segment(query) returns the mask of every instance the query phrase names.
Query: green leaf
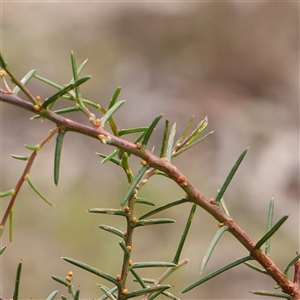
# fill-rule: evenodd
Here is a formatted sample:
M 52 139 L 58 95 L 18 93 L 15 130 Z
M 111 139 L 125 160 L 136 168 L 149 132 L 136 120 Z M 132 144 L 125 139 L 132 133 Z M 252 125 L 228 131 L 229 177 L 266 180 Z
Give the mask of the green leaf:
M 80 110 L 78 106 L 72 106 L 74 107 L 69 107 L 61 109 L 54 111 L 52 111 L 56 114 L 61 115 L 59 114 L 64 114 L 74 112 L 76 112 Z M 30 119 L 33 120 L 43 118 L 41 115 L 35 115 L 35 116 Z
M 73 80 L 75 83 L 78 79 L 77 69 L 76 64 L 74 53 L 75 52 L 71 51 L 71 60 L 73 76 Z M 81 94 L 78 86 L 76 86 L 75 89 L 76 98 L 78 99 L 81 98 Z
M 175 122 L 171 129 L 168 141 L 166 156 L 167 161 L 170 162 L 171 162 L 173 146 L 174 146 L 176 130 L 176 124 Z
M 166 146 L 167 142 L 168 134 L 169 121 L 167 118 L 165 121 L 165 126 L 164 130 L 162 143 L 161 147 L 160 156 L 161 158 L 164 157 L 165 153 Z
M 39 190 L 34 184 L 31 180 L 28 174 L 25 176 L 25 180 L 27 180 L 30 186 L 44 201 L 48 204 L 54 207 L 56 206 L 53 204 L 45 198 Z
M 130 256 L 130 252 L 128 248 L 126 246 L 124 242 L 125 241 L 120 241 L 119 244 L 123 251 L 125 255 L 127 255 L 128 258 Z
M 98 213 L 110 215 L 125 216 L 126 216 L 126 212 L 125 214 L 124 210 L 117 209 L 97 208 L 91 208 L 93 209 L 88 209 L 88 212 L 93 213 Z
M 202 262 L 200 269 L 200 273 L 202 273 L 209 260 L 210 257 L 217 243 L 224 232 L 228 230 L 228 227 L 226 226 L 222 226 L 217 232 L 214 237 L 207 250 Z
M 59 290 L 57 290 L 53 292 L 45 299 L 48 300 L 54 300 L 56 295 L 57 295 L 58 291 Z
M 273 292 L 258 290 L 256 291 L 249 291 L 253 294 L 265 296 L 269 296 L 273 297 L 282 298 L 290 300 L 294 299 L 289 294 L 278 292 Z
M 72 259 L 73 258 L 62 257 L 62 259 L 78 267 L 96 275 L 111 282 L 117 286 L 118 286 L 118 281 L 112 276 L 95 268 L 88 265 L 79 261 Z
M 65 87 L 47 99 L 46 99 L 42 105 L 42 108 L 45 109 L 53 102 L 55 101 L 62 96 L 78 86 L 82 84 L 91 78 L 91 76 L 87 76 L 83 77 L 74 82 L 74 84 L 70 84 Z
M 40 144 L 36 145 L 31 145 L 26 144 L 24 145 L 25 147 L 26 148 L 30 150 L 37 151 L 41 150 L 40 149 Z
M 29 159 L 30 156 L 25 156 L 13 155 L 14 154 L 10 155 L 15 159 L 21 160 L 24 161 L 30 160 Z
M 107 161 L 111 161 L 111 159 L 117 155 L 118 155 L 119 149 L 115 149 L 112 153 L 104 158 L 101 162 L 101 164 L 103 164 L 107 162 Z M 118 165 L 119 165 L 119 161 L 117 160 Z
M 150 287 L 141 289 L 139 290 L 135 290 L 125 295 L 124 296 L 125 300 L 126 299 L 137 297 L 148 293 L 151 293 L 159 291 L 163 292 L 165 290 L 172 287 L 171 285 L 160 285 L 158 286 Z
M 268 272 L 264 269 L 258 267 L 248 262 L 243 263 L 250 268 L 258 272 L 263 274 L 268 275 Z
M 181 142 L 177 142 L 175 147 L 173 151 L 173 155 L 175 155 L 179 150 L 188 146 L 193 143 L 193 142 L 202 132 L 206 127 L 208 123 L 208 119 L 209 118 L 205 117 L 206 118 L 199 123 L 198 122 L 197 126 L 192 133 Z M 198 143 L 200 140 L 197 142 Z
M 165 291 L 160 292 L 151 294 L 152 295 L 148 297 L 147 300 L 152 300 L 156 298 L 157 296 L 161 294 L 165 296 L 169 299 L 175 300 L 179 300 L 181 299 L 177 297 L 170 293 L 171 292 Z
M 176 221 L 172 219 L 160 218 L 158 219 L 153 219 L 143 220 L 139 220 L 135 223 L 134 224 L 135 229 L 137 227 L 150 225 L 165 224 L 172 223 L 176 223 Z
M 124 233 L 122 231 L 111 226 L 105 225 L 101 225 L 98 227 L 104 230 L 114 234 L 124 239 Z
M 123 129 L 119 131 L 119 136 L 125 135 L 128 134 L 136 133 L 141 132 L 146 132 L 148 129 L 148 127 L 139 127 L 135 128 Z
M 199 143 L 203 141 L 205 139 L 210 135 L 214 133 L 214 131 L 212 131 L 208 133 L 198 140 L 190 144 L 185 145 L 184 147 L 177 151 L 173 151 L 172 154 L 172 158 L 176 157 L 186 151 L 195 146 Z
M 34 75 L 36 71 L 36 69 L 35 71 L 34 69 L 30 71 L 22 78 L 20 82 L 24 85 L 26 85 L 29 81 Z M 15 86 L 12 91 L 16 96 L 19 92 L 21 90 L 19 86 Z
M 136 188 L 136 187 L 140 180 L 144 175 L 149 168 L 149 166 L 148 165 L 144 165 L 138 172 L 138 174 L 134 178 L 131 184 L 127 190 L 127 191 L 123 199 L 122 198 L 121 206 L 124 206 L 126 202 L 127 202 L 129 198 L 133 193 Z
M 173 201 L 174 202 L 166 203 L 168 204 L 155 208 L 157 209 L 152 210 L 145 214 L 139 217 L 139 219 L 144 219 L 150 216 L 167 209 L 171 208 L 171 207 L 185 203 L 187 203 L 188 202 L 186 198 L 181 198 L 181 199 Z
M 212 272 L 193 283 L 187 287 L 183 290 L 182 289 L 182 293 L 184 293 L 192 289 L 218 275 L 226 271 L 231 268 L 232 268 L 246 261 L 254 259 L 250 256 L 246 256 L 228 264 Z
M 129 267 L 133 269 L 140 268 L 157 267 L 175 267 L 176 265 L 175 263 L 165 262 L 135 262 Z
M 224 201 L 223 196 L 220 200 L 220 205 L 223 210 L 224 211 L 226 215 L 230 217 L 229 210 L 228 211 L 227 207 L 225 203 L 225 199 Z
M 74 81 L 78 79 L 78 76 L 81 72 L 86 64 L 88 60 L 89 59 L 85 59 L 82 64 L 81 64 L 77 70 L 75 77 L 74 78 L 74 73 L 72 59 L 72 52 L 73 54 L 73 58 L 75 63 L 75 58 L 74 53 L 75 52 L 71 51 L 71 59 L 72 67 L 73 77 L 70 82 L 71 84 L 75 82 Z M 75 70 L 76 68 L 76 62 L 75 64 Z
M 55 277 L 53 274 L 52 279 L 66 286 L 67 287 L 71 286 L 71 283 L 65 280 L 64 278 L 56 276 Z
M 300 259 L 300 253 L 296 255 L 289 263 L 284 270 L 284 274 L 287 276 L 288 276 L 288 272 L 291 267 L 295 264 L 298 259 Z
M 33 77 L 53 87 L 59 90 L 62 90 L 64 87 L 56 83 L 54 83 L 54 82 L 39 75 L 35 74 L 34 75 Z
M 144 204 L 152 206 L 155 206 L 155 204 L 151 201 L 147 199 L 138 197 L 135 199 L 136 203 Z
M 64 136 L 66 132 L 67 131 L 61 130 L 58 133 L 56 140 L 55 154 L 54 159 L 54 182 L 56 186 L 58 185 L 59 177 L 60 163 L 61 153 L 63 141 Z
M 80 290 L 78 289 L 75 294 L 73 299 L 75 300 L 79 300 Z
M 6 69 L 7 68 L 7 64 L 4 59 L 1 52 L 0 53 L 0 64 L 1 68 Z
M 189 231 L 194 215 L 197 206 L 194 202 L 190 211 L 189 217 L 188 217 L 184 231 L 181 237 L 181 239 L 176 252 L 175 256 L 173 260 L 173 264 L 174 263 L 177 265 L 179 261 L 183 247 L 187 237 L 187 235 Z
M 193 115 L 190 120 L 182 134 L 178 140 L 175 145 L 176 147 L 180 145 L 182 143 L 186 136 L 194 121 L 194 115 Z
M 13 300 L 18 300 L 19 294 L 19 290 L 20 280 L 22 268 L 22 260 L 18 265 L 16 276 L 14 289 Z
M 119 108 L 127 101 L 124 100 L 122 100 L 118 102 L 112 107 L 107 111 L 101 119 L 101 127 L 103 127 L 104 128 L 106 123 Z
M 289 216 L 290 215 L 286 215 L 282 217 L 268 232 L 256 243 L 255 248 L 256 249 L 260 249 L 261 246 L 276 232 L 287 219 Z
M 145 135 L 141 143 L 142 143 L 143 148 L 145 148 L 146 147 L 151 136 L 156 126 L 162 117 L 164 115 L 162 114 L 160 115 L 153 120 L 153 121 L 146 132 L 145 131 Z
M 15 190 L 13 189 L 10 190 L 5 192 L 1 192 L 0 194 L 0 198 L 2 198 L 8 196 L 13 196 L 15 194 Z
M 270 201 L 269 207 L 268 218 L 267 227 L 267 231 L 269 231 L 272 227 L 273 218 L 274 208 L 274 198 L 272 197 Z M 265 252 L 268 255 L 270 255 L 270 245 L 271 239 L 269 239 L 266 241 Z
M 162 276 L 160 276 L 159 280 L 160 284 L 162 282 L 174 272 L 178 270 L 180 268 L 187 264 L 190 261 L 186 258 L 182 260 L 177 263 L 176 266 L 172 267 L 171 267 L 167 270 L 166 271 Z M 145 279 L 144 281 L 146 282 Z
M 136 281 L 140 283 L 140 285 L 144 288 L 148 287 L 147 286 L 144 282 L 143 280 L 134 269 L 130 268 L 130 271 L 136 279 Z
M 61 295 L 62 300 L 68 300 L 65 296 Z
M 119 160 L 115 159 L 112 157 L 110 157 L 108 160 L 112 162 L 118 166 L 120 166 L 120 164 Z M 97 155 L 105 159 L 100 163 L 104 163 L 107 157 L 111 156 L 112 154 L 108 155 L 108 156 L 104 154 L 98 153 L 96 152 Z
M 0 255 L 4 252 L 7 247 L 7 245 L 6 245 L 0 248 Z
M 101 284 L 97 284 L 102 291 L 105 295 L 98 299 L 99 300 L 103 300 L 108 298 L 112 300 L 117 300 L 117 299 L 113 294 L 116 290 L 117 292 L 117 287 L 115 287 L 111 289 L 109 289 L 105 286 Z
M 109 105 L 109 109 L 113 107 L 114 106 L 121 91 L 121 87 L 119 85 L 116 89 L 116 90 L 111 100 Z
M 249 147 L 247 147 L 242 153 L 239 157 L 235 164 L 231 170 L 222 187 L 218 193 L 215 200 L 216 200 L 216 205 L 220 205 L 220 201 L 224 194 L 227 188 L 236 172 L 244 158 L 247 153 L 249 149 Z

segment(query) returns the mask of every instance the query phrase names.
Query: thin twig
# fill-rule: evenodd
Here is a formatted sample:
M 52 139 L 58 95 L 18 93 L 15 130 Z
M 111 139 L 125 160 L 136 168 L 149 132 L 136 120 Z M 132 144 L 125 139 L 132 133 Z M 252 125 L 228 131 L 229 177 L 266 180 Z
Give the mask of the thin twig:
M 193 185 L 186 178 L 174 165 L 152 154 L 150 151 L 141 149 L 134 144 L 125 140 L 118 138 L 100 127 L 95 128 L 78 123 L 72 120 L 56 114 L 48 110 L 42 110 L 39 112 L 42 117 L 54 122 L 59 127 L 63 127 L 64 130 L 77 132 L 100 140 L 104 143 L 121 149 L 138 157 L 147 162 L 148 165 L 165 173 L 172 179 L 186 192 L 188 201 L 195 203 L 204 209 L 218 221 L 228 227 L 228 229 L 249 252 L 252 257 L 263 266 L 268 273 L 280 286 L 284 292 L 292 296 L 296 300 L 300 300 L 300 290 L 297 284 L 290 281 L 280 270 L 275 264 L 272 259 L 261 250 L 255 248 L 255 243 L 234 221 L 234 220 L 212 203 Z M 36 113 L 31 103 L 13 94 L 0 93 L 0 100 L 30 111 Z

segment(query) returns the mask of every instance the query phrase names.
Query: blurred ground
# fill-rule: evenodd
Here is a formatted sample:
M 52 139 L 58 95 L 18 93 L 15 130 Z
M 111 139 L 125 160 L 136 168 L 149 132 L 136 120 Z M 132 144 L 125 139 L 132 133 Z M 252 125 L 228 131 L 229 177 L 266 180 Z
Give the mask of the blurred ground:
M 187 154 L 174 160 L 174 164 L 209 198 L 214 197 L 240 153 L 250 144 L 250 150 L 225 196 L 231 214 L 255 241 L 264 234 L 269 200 L 273 194 L 275 201 L 275 221 L 288 212 L 291 216 L 272 242 L 272 256 L 282 269 L 299 250 L 299 3 L 293 2 L 50 2 L 36 2 L 2 2 L 1 50 L 11 68 L 20 78 L 34 67 L 38 74 L 61 84 L 68 83 L 71 77 L 70 51 L 74 50 L 78 63 L 90 59 L 82 74 L 94 76 L 82 89 L 84 97 L 107 107 L 115 88 L 122 85 L 120 98 L 128 101 L 116 115 L 118 127 L 147 126 L 159 113 L 164 112 L 172 125 L 176 121 L 178 132 L 182 131 L 192 115 L 199 121 L 208 115 L 209 121 L 208 131 L 214 130 L 214 134 Z M 115 224 L 112 219 L 87 214 L 86 209 L 94 207 L 118 207 L 126 188 L 124 175 L 112 165 L 101 165 L 95 151 L 109 154 L 111 150 L 97 142 L 70 133 L 66 136 L 63 152 L 59 187 L 55 189 L 52 177 L 54 141 L 47 145 L 39 155 L 32 171 L 32 179 L 57 207 L 49 208 L 25 184 L 15 204 L 14 240 L 1 257 L 1 274 L 0 295 L 8 299 L 12 297 L 13 285 L 18 261 L 23 259 L 23 274 L 21 282 L 21 299 L 43 299 L 56 289 L 66 296 L 68 291 L 51 279 L 51 275 L 64 276 L 71 268 L 75 274 L 74 284 L 81 287 L 82 299 L 98 299 L 101 294 L 96 284 L 103 281 L 61 261 L 60 256 L 68 256 L 85 262 L 113 274 L 119 273 L 121 251 L 115 238 L 97 228 L 99 224 Z M 12 189 L 24 168 L 24 163 L 10 159 L 10 154 L 27 155 L 24 144 L 38 144 L 53 126 L 50 122 L 29 121 L 31 114 L 1 103 L 1 191 Z M 241 266 L 179 297 L 186 299 L 260 299 L 249 294 L 249 290 L 274 288 L 271 280 Z M 172 260 L 189 209 L 186 205 L 179 211 L 175 209 L 162 216 L 178 219 L 178 224 L 157 228 L 144 228 L 137 232 L 135 260 Z M 217 228 L 216 223 L 205 213 L 198 209 L 183 256 L 190 258 L 190 263 L 171 278 L 175 294 L 199 277 L 199 268 L 203 256 Z M 205 274 L 247 253 L 229 235 L 225 235 L 215 250 Z M 182 197 L 183 193 L 171 182 L 155 177 L 144 190 L 141 196 L 151 199 L 159 205 Z M 31 91 L 44 99 L 55 91 L 36 81 L 29 84 Z M 162 133 L 161 124 L 150 142 L 158 148 Z M 83 116 L 69 115 L 73 118 L 88 123 Z M 6 208 L 8 199 L 3 198 L 2 213 Z M 0 243 L 6 244 L 9 238 L 5 234 Z M 152 275 L 158 278 L 160 272 Z

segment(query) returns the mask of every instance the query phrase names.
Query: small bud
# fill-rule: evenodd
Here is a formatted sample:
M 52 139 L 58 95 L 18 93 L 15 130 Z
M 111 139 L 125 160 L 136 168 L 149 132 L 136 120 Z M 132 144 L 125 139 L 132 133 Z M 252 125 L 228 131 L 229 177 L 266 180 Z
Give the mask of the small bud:
M 133 263 L 132 260 L 129 260 L 129 266 L 132 266 Z
M 122 295 L 126 295 L 128 292 L 128 288 L 127 290 L 126 288 L 122 290 Z
M 130 211 L 130 209 L 127 205 L 124 209 L 124 210 L 127 215 Z
M 36 96 L 36 100 L 37 100 L 39 105 L 43 104 L 42 103 L 41 97 L 40 96 Z
M 186 180 L 184 176 L 179 176 L 177 179 L 177 183 L 181 186 L 183 186 L 187 185 Z
M 120 281 L 121 279 L 121 275 L 119 274 L 118 273 L 116 277 L 117 281 Z
M 211 204 L 215 205 L 216 204 L 216 200 L 212 198 L 210 201 Z
M 71 277 L 70 276 L 66 276 L 65 279 L 66 281 L 71 282 Z
M 136 217 L 132 217 L 131 219 L 131 223 L 136 223 L 137 219 Z
M 132 251 L 132 247 L 129 245 L 128 244 L 127 249 L 131 252 Z
M 137 148 L 140 149 L 142 148 L 142 144 L 139 142 L 137 142 L 136 145 Z
M 223 223 L 220 223 L 219 222 L 218 227 L 222 227 L 226 224 Z
M 40 110 L 40 105 L 35 104 L 34 107 L 33 107 L 36 112 L 39 112 Z
M 73 277 L 73 272 L 71 271 L 69 272 L 68 272 L 67 276 L 72 277 Z
M 145 166 L 147 165 L 147 161 L 143 160 L 142 159 L 141 163 L 144 167 Z
M 97 127 L 97 128 L 101 126 L 101 120 L 98 118 L 97 118 L 95 123 L 95 127 Z

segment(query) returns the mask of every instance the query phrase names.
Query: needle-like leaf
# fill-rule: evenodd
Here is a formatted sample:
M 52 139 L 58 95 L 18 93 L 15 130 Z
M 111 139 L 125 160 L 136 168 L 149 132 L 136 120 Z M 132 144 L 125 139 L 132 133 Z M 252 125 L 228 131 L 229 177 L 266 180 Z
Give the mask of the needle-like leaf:
M 194 216 L 194 214 L 196 210 L 197 205 L 194 203 L 191 208 L 189 216 L 187 220 L 185 228 L 180 240 L 180 242 L 177 249 L 175 256 L 173 260 L 173 264 L 174 263 L 177 265 L 179 261 L 183 247 L 186 240 L 187 236 L 188 233 Z
M 149 168 L 149 166 L 148 165 L 144 165 L 138 172 L 138 173 L 134 178 L 125 195 L 123 199 L 122 198 L 121 206 L 125 206 L 124 205 L 127 201 L 134 191 L 134 190 L 142 177 Z
M 54 160 L 54 182 L 57 187 L 59 179 L 60 162 L 63 139 L 65 135 L 66 131 L 62 130 L 61 129 L 58 133 L 56 140 L 56 144 Z
M 246 261 L 254 259 L 250 256 L 246 256 L 228 264 L 212 272 L 193 283 L 187 287 L 183 290 L 182 289 L 182 293 L 185 293 L 190 290 L 201 284 L 218 275 L 228 270 L 229 269 L 234 267 Z
M 269 207 L 268 218 L 267 227 L 267 231 L 269 231 L 272 227 L 273 218 L 274 208 L 274 198 L 272 197 L 270 201 Z M 270 255 L 270 245 L 271 239 L 269 239 L 266 241 L 265 252 L 268 255 Z
M 286 215 L 282 217 L 268 232 L 256 243 L 255 247 L 256 249 L 260 249 L 261 246 L 276 232 L 287 219 L 289 216 L 290 215 Z
M 107 280 L 111 282 L 117 286 L 118 285 L 118 281 L 112 276 L 95 268 L 90 266 L 86 264 L 71 258 L 66 257 L 62 257 L 62 259 L 78 267 L 96 275 Z
M 170 162 L 172 157 L 172 153 L 175 140 L 176 128 L 176 124 L 175 122 L 171 129 L 168 141 L 166 156 L 165 156 L 168 162 Z
M 261 291 L 249 291 L 253 294 L 265 296 L 269 296 L 273 297 L 282 298 L 290 300 L 294 299 L 288 294 L 279 292 L 273 292 L 265 291 L 259 290 Z
M 22 260 L 18 265 L 16 276 L 14 289 L 13 300 L 18 300 L 19 294 L 19 288 L 21 275 L 22 267 Z
M 215 200 L 216 201 L 216 205 L 220 205 L 220 201 L 224 194 L 227 188 L 236 172 L 238 168 L 243 160 L 249 149 L 249 147 L 247 147 L 242 153 L 239 157 L 235 164 L 231 170 L 222 187 L 218 193 Z
M 121 91 L 121 87 L 119 85 L 116 89 L 116 90 L 112 98 L 111 99 L 109 106 L 109 109 L 113 107 L 114 106 Z
M 164 130 L 162 143 L 161 148 L 160 155 L 161 159 L 163 156 L 164 158 L 166 146 L 167 144 L 168 133 L 169 121 L 167 118 L 165 121 L 165 126 Z
M 30 71 L 19 81 L 24 85 L 26 85 L 29 81 L 34 75 L 36 71 L 35 69 L 34 69 Z M 12 91 L 15 95 L 17 95 L 21 89 L 20 88 L 19 86 L 15 86 Z
M 45 299 L 48 300 L 54 300 L 56 295 L 57 295 L 58 291 L 59 290 L 57 290 L 53 292 Z
M 104 127 L 105 127 L 106 122 L 110 119 L 115 112 L 127 101 L 124 100 L 122 100 L 114 104 L 114 106 L 109 109 L 104 115 L 101 119 L 101 126 Z
M 46 108 L 53 102 L 76 87 L 82 84 L 91 78 L 91 76 L 86 76 L 79 79 L 72 84 L 70 84 L 65 87 L 47 99 L 46 99 L 42 105 L 43 110 L 44 109 Z
M 26 175 L 25 180 L 27 180 L 30 186 L 44 201 L 48 204 L 54 207 L 55 207 L 55 205 L 51 203 L 51 202 L 47 200 L 39 190 L 31 180 L 29 176 L 30 175 Z
M 150 216 L 162 211 L 170 208 L 174 206 L 182 204 L 187 202 L 187 200 L 186 198 L 182 198 L 178 200 L 173 201 L 162 206 L 158 207 L 139 217 L 139 219 L 144 219 Z
M 162 118 L 163 114 L 160 115 L 153 120 L 153 121 L 146 132 L 144 137 L 142 141 L 143 148 L 144 147 L 146 147 L 151 135 L 152 135 L 153 132 L 157 124 L 160 120 Z
M 202 262 L 200 269 L 200 273 L 202 273 L 209 260 L 210 257 L 217 243 L 224 232 L 228 230 L 229 229 L 225 226 L 222 226 L 217 232 L 214 237 L 207 250 Z

